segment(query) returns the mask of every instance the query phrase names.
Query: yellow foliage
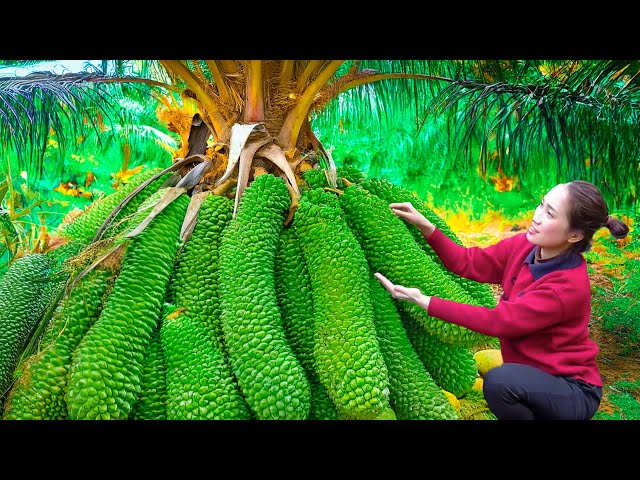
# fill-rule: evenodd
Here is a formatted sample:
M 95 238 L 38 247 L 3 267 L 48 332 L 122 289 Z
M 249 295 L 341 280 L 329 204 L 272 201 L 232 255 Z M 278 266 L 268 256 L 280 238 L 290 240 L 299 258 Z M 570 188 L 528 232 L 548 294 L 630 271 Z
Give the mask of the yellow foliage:
M 156 114 L 159 120 L 166 124 L 169 131 L 176 133 L 180 136 L 181 142 L 181 146 L 173 152 L 174 158 L 184 158 L 188 152 L 188 139 L 191 129 L 193 116 L 198 112 L 197 105 L 193 99 L 183 96 L 177 101 L 171 94 L 166 96 L 159 97 L 160 103 L 156 110 Z
M 498 169 L 497 175 L 489 177 L 490 182 L 494 185 L 495 190 L 499 192 L 505 192 L 510 191 L 517 185 L 518 181 L 518 177 L 508 177 L 503 173 L 501 169 Z
M 97 112 L 96 119 L 97 117 L 97 122 L 100 132 L 105 132 L 107 129 L 107 127 L 104 121 L 103 115 L 99 112 Z
M 166 316 L 165 320 L 171 320 L 176 318 L 180 316 L 185 310 L 185 308 L 184 307 L 180 307 L 178 308 L 168 315 Z
M 573 73 L 581 67 L 581 62 L 572 62 L 568 69 L 566 64 L 554 68 L 550 66 L 546 65 L 542 65 L 539 67 L 539 71 L 546 76 L 558 78 L 558 79 L 563 81 L 567 79 L 569 75 Z
M 78 185 L 74 182 L 70 181 L 65 183 L 61 182 L 58 186 L 56 186 L 53 190 L 62 194 L 66 196 L 81 197 L 90 198 L 93 196 L 92 192 L 86 191 L 82 187 L 78 187 Z
M 87 173 L 84 186 L 87 187 L 92 183 L 95 181 L 95 175 L 92 171 L 87 172 Z
M 446 221 L 453 232 L 476 233 L 491 234 L 496 235 L 506 229 L 506 220 L 500 212 L 488 210 L 480 219 L 473 221 L 470 218 L 465 212 L 459 211 L 447 217 Z
M 616 240 L 617 245 L 621 248 L 628 244 L 632 241 L 632 239 L 631 235 L 627 235 L 625 238 Z
M 42 223 L 39 228 L 39 233 L 36 246 L 33 251 L 42 252 L 47 250 L 50 244 L 51 238 L 46 225 L 46 221 Z
M 147 166 L 141 165 L 134 168 L 124 171 L 119 171 L 114 174 L 111 174 L 114 179 L 114 189 L 123 182 L 127 182 L 132 176 L 139 172 Z
M 478 62 L 473 64 L 472 67 L 474 74 L 482 79 L 486 82 L 489 83 L 493 83 L 494 79 L 493 78 L 487 71 L 482 69 L 481 67 L 484 62 L 485 61 L 480 61 Z

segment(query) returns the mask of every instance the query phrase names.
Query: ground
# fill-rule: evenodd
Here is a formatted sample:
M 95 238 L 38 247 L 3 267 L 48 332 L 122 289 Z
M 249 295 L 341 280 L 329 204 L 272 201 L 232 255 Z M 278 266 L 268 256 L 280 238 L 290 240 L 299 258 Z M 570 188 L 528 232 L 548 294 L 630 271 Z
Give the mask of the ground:
M 640 381 L 640 358 L 637 356 L 621 354 L 620 341 L 613 333 L 609 332 L 601 327 L 601 323 L 596 320 L 592 322 L 591 331 L 591 336 L 601 349 L 597 358 L 603 383 L 603 398 L 598 412 L 610 413 L 617 408 L 613 403 L 609 401 L 609 396 L 615 393 L 615 389 L 609 388 L 619 381 L 625 380 L 637 382 Z M 637 402 L 640 402 L 640 391 L 636 389 L 633 393 Z

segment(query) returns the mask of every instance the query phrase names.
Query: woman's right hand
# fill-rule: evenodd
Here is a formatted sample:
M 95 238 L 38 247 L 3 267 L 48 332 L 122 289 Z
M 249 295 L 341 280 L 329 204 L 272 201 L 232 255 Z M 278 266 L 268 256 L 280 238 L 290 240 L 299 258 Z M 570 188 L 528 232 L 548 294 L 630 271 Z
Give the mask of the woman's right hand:
M 428 220 L 425 216 L 415 209 L 415 207 L 409 202 L 405 202 L 401 203 L 391 203 L 389 206 L 394 214 L 399 217 L 416 226 L 422 233 L 426 239 L 436 228 L 434 224 Z

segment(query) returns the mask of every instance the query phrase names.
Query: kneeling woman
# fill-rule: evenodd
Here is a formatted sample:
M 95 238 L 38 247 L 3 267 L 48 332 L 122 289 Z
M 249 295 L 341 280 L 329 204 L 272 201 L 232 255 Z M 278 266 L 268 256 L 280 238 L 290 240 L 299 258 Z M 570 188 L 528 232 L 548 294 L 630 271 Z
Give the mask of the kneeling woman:
M 504 293 L 495 308 L 463 304 L 433 296 L 424 295 L 419 289 L 395 284 L 380 273 L 375 275 L 394 298 L 412 302 L 424 308 L 429 315 L 499 339 L 504 363 L 484 374 L 483 390 L 488 406 L 498 419 L 561 419 L 590 420 L 598 410 L 602 395 L 602 381 L 596 361 L 599 346 L 588 336 L 591 311 L 591 291 L 586 262 L 582 254 L 590 248 L 594 232 L 605 226 L 615 238 L 624 238 L 629 232 L 628 225 L 608 215 L 608 207 L 597 187 L 589 182 L 578 180 L 554 186 L 542 200 L 536 209 L 528 232 L 514 235 L 486 248 L 461 246 L 450 239 L 409 203 L 393 203 L 389 206 L 397 216 L 418 227 L 445 267 L 455 274 L 478 282 L 501 284 Z

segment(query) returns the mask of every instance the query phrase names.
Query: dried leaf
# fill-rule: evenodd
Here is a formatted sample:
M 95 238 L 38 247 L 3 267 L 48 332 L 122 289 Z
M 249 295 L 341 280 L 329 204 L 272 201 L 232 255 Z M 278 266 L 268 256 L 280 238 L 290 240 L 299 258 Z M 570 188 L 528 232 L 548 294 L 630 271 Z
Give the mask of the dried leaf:
M 233 213 L 233 217 L 235 217 L 240 199 L 247 185 L 251 166 L 256 151 L 270 141 L 270 138 L 266 138 L 261 140 L 255 141 L 245 146 L 240 155 L 240 161 L 236 192 Z
M 177 183 L 176 187 L 184 188 L 188 190 L 194 187 L 202 178 L 212 167 L 211 161 L 205 157 L 203 158 L 207 159 L 192 169 Z
M 183 223 L 180 234 L 180 241 L 186 241 L 191 235 L 197 222 L 197 217 L 200 209 L 203 202 L 210 193 L 207 190 L 206 192 L 202 192 L 192 195 Z
M 139 165 L 139 166 L 123 171 L 121 170 L 112 175 L 115 181 L 115 183 L 119 185 L 120 182 L 125 182 L 129 181 L 131 177 L 145 168 L 145 165 Z
M 312 129 L 310 127 L 307 132 L 307 133 L 313 146 L 316 150 L 320 150 L 326 159 L 329 164 L 329 170 L 323 170 L 328 183 L 329 187 L 333 188 L 337 188 L 337 172 L 335 163 L 329 151 L 327 151 L 323 145 L 315 135 Z
M 126 205 L 141 191 L 158 178 L 169 172 L 174 172 L 186 165 L 195 161 L 194 156 L 188 156 L 190 157 L 177 159 L 172 165 L 157 173 L 137 187 L 120 202 L 110 213 L 104 221 L 94 236 L 91 243 L 95 242 L 101 238 L 104 232 L 110 224 L 112 220 L 125 205 Z M 175 174 L 162 185 L 168 187 L 175 186 L 176 176 Z
M 180 316 L 186 309 L 185 307 L 179 307 L 165 317 L 165 320 L 169 321 L 174 319 Z
M 0 203 L 3 201 L 6 194 L 8 190 L 8 182 L 6 179 L 1 182 L 0 183 Z
M 216 182 L 216 186 L 221 184 L 230 176 L 238 161 L 248 139 L 252 132 L 267 133 L 266 128 L 262 123 L 253 123 L 251 124 L 234 124 L 231 129 L 230 148 L 229 156 L 226 170 L 222 177 Z
M 89 187 L 91 183 L 93 183 L 96 179 L 95 175 L 92 171 L 88 171 L 85 180 L 84 187 Z
M 82 187 L 79 187 L 75 182 L 71 182 L 61 183 L 52 190 L 67 196 L 91 198 L 93 195 L 91 192 L 87 191 Z
M 80 280 L 100 264 L 113 255 L 121 252 L 127 245 L 126 241 L 118 244 L 97 260 L 78 274 L 70 284 L 68 284 L 65 290 L 65 297 L 70 292 L 79 280 Z
M 256 152 L 256 156 L 261 156 L 271 161 L 284 172 L 292 188 L 298 196 L 299 192 L 295 176 L 290 166 L 282 149 L 273 143 L 272 143 L 261 148 Z
M 166 190 L 158 201 L 153 209 L 145 219 L 132 231 L 126 234 L 124 238 L 131 238 L 140 234 L 154 218 L 172 202 L 181 195 L 187 192 L 186 188 L 176 187 L 168 187 Z

